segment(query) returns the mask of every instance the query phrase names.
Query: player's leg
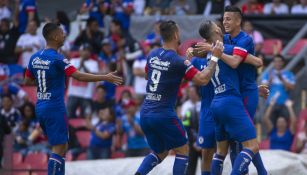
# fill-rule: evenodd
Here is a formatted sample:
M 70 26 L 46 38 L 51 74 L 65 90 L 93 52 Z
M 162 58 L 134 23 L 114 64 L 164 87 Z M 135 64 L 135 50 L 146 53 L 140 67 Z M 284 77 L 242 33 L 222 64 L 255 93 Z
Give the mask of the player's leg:
M 185 175 L 187 170 L 188 162 L 189 148 L 188 144 L 185 144 L 185 145 L 175 148 L 173 148 L 173 150 L 176 154 L 174 163 L 173 168 L 173 175 Z
M 201 175 L 210 175 L 211 171 L 211 165 L 214 154 L 216 151 L 215 147 L 210 149 L 202 149 L 202 153 L 201 170 Z
M 217 141 L 217 148 L 216 152 L 213 157 L 211 165 L 211 174 L 216 175 L 221 175 L 223 170 L 223 164 L 226 156 L 228 152 L 228 149 L 229 145 L 227 140 L 222 140 L 224 141 Z
M 165 146 L 161 137 L 155 131 L 153 127 L 160 126 L 156 124 L 156 121 L 154 117 L 146 117 L 142 116 L 140 124 L 149 145 L 153 152 L 149 154 L 144 158 L 135 175 L 145 175 L 149 173 L 155 166 L 162 162 L 167 155 L 168 155 L 168 151 L 166 149 L 165 151 Z

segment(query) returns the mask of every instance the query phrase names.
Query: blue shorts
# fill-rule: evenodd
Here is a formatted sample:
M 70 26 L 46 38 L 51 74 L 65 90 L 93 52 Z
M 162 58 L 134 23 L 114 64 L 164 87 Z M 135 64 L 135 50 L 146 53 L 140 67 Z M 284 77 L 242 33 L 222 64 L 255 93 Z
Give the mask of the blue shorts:
M 252 121 L 244 107 L 241 97 L 233 96 L 223 97 L 219 97 L 214 99 L 211 104 L 211 107 L 216 125 L 215 131 L 217 141 L 232 140 L 242 142 L 250 140 L 256 138 L 256 133 L 255 128 Z
M 148 143 L 150 147 L 154 152 L 159 154 L 160 153 L 167 151 L 174 148 L 180 147 L 186 144 L 187 142 L 187 135 L 182 123 L 178 118 L 177 116 L 165 116 L 165 114 L 150 114 L 142 115 L 141 113 L 141 117 L 140 121 L 141 127 L 146 137 Z
M 201 148 L 208 149 L 214 148 L 216 147 L 215 130 L 215 121 L 214 121 L 212 112 L 209 108 L 209 110 L 205 112 L 206 113 L 200 115 L 199 129 L 197 141 L 197 145 L 201 147 Z
M 253 121 L 255 115 L 258 104 L 258 97 L 259 99 L 258 89 L 253 89 L 251 90 L 246 90 L 242 91 L 242 94 L 241 92 L 243 99 L 243 101 L 245 108 L 249 114 L 249 115 Z
M 36 110 L 36 115 L 40 124 L 41 127 L 45 135 L 47 136 L 49 144 L 52 146 L 67 143 L 69 139 L 68 124 L 66 115 L 66 111 L 53 109 L 48 109 L 44 109 Z

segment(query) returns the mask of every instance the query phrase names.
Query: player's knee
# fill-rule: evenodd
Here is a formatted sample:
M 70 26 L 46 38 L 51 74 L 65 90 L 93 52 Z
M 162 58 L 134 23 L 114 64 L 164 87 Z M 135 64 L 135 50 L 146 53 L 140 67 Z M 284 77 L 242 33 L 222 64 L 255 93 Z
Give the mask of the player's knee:
M 215 149 L 202 149 L 202 159 L 205 161 L 211 161 L 215 152 Z
M 245 148 L 246 148 L 254 152 L 255 153 L 259 152 L 259 147 L 258 143 L 256 139 L 253 139 L 242 143 L 244 147 Z
M 68 148 L 68 143 L 64 144 L 61 144 L 52 146 L 52 152 L 53 152 L 64 157 Z
M 182 146 L 177 148 L 173 149 L 174 150 L 176 154 L 184 155 L 188 155 L 189 150 L 188 152 L 189 148 L 188 144 L 186 144 Z
M 159 158 L 161 161 L 161 162 L 167 157 L 168 153 L 168 151 L 165 151 L 165 152 L 157 154 L 156 154 Z

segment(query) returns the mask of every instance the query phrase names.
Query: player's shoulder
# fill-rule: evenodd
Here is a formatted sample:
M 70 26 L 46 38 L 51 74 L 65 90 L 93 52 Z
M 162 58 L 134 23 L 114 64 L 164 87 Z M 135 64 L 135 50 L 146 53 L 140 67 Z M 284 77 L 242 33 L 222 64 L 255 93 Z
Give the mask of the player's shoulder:
M 241 31 L 241 36 L 242 34 L 241 39 L 241 40 L 249 42 L 247 41 L 253 41 L 252 37 L 250 35 L 243 31 Z

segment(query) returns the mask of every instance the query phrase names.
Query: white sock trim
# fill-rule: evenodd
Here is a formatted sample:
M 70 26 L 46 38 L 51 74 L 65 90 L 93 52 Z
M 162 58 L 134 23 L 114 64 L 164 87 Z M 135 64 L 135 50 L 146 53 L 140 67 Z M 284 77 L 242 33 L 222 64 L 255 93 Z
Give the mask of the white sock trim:
M 242 151 L 240 152 L 246 155 L 250 158 L 251 161 L 252 159 L 252 157 L 246 152 Z
M 54 158 L 49 158 L 49 160 L 53 160 L 59 163 L 60 164 L 62 164 L 60 161 Z

